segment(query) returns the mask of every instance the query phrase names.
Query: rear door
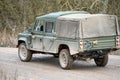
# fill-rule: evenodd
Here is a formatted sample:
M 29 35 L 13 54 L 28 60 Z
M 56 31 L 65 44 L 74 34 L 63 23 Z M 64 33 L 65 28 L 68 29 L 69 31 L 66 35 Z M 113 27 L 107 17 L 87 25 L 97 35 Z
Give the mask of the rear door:
M 55 41 L 55 31 L 54 33 L 55 22 L 50 21 L 46 21 L 45 24 L 45 35 L 43 39 L 43 46 L 44 52 L 53 52 L 54 48 L 53 46 Z
M 116 36 L 118 35 L 116 23 L 116 17 L 111 15 L 97 15 L 93 16 L 89 18 L 83 20 L 82 23 L 82 27 L 83 35 L 82 35 L 84 39 L 85 45 L 84 43 L 84 48 L 88 50 L 92 50 L 93 48 L 93 50 L 98 49 L 105 49 L 116 48 Z
M 83 39 L 84 41 L 84 49 L 88 50 L 92 50 L 103 49 L 111 49 L 109 48 L 113 49 L 111 48 L 116 48 L 116 36 L 105 36 L 101 37 L 87 38 Z

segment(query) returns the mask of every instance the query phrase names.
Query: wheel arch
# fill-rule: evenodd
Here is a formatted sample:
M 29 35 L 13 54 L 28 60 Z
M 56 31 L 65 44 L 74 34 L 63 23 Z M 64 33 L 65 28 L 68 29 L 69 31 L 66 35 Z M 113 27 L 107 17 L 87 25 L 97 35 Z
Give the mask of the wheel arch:
M 27 46 L 27 39 L 25 38 L 20 38 L 18 41 L 18 42 L 17 46 L 18 48 L 21 43 L 25 43 Z
M 69 46 L 65 44 L 60 44 L 58 48 L 58 55 L 62 49 L 68 49 L 69 53 L 70 51 Z
M 25 41 L 21 40 L 19 40 L 18 43 L 17 48 L 21 43 L 25 43 L 26 45 Z
M 70 55 L 74 55 L 80 52 L 76 49 L 78 47 L 73 47 L 72 45 L 66 44 L 60 44 L 58 47 L 58 51 L 57 49 L 58 55 L 62 49 L 68 49 L 70 54 Z

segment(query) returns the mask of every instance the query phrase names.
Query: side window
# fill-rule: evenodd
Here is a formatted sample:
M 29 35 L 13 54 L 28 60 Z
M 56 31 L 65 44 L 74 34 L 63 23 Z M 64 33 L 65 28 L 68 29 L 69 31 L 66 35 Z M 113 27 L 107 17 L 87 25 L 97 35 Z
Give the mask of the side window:
M 35 29 L 37 31 L 43 31 L 44 27 L 43 29 L 44 25 L 43 27 L 43 21 L 42 20 L 38 21 L 38 22 Z
M 46 22 L 45 32 L 48 33 L 52 33 L 53 28 L 54 24 L 54 22 Z
M 74 39 L 78 37 L 79 31 L 78 33 L 79 29 L 78 31 L 79 23 L 78 21 L 74 21 L 70 20 L 72 21 L 68 20 L 59 20 L 57 24 L 57 30 L 56 28 L 57 32 L 56 30 L 58 36 L 61 37 L 73 38 Z

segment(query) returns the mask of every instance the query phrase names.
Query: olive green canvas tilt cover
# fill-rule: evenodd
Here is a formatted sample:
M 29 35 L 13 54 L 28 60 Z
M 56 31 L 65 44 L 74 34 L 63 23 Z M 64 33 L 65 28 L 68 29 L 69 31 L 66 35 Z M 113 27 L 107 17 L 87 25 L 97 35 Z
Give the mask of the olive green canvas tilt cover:
M 116 30 L 117 26 L 116 24 L 117 20 L 116 22 L 116 17 L 115 15 L 99 14 L 67 14 L 69 15 L 65 15 L 58 17 L 57 24 L 56 33 L 57 31 L 57 36 L 60 37 L 75 38 L 73 39 L 78 38 L 88 38 L 93 37 L 108 36 L 116 35 L 117 33 L 116 34 L 117 30 L 116 32 L 117 28 Z

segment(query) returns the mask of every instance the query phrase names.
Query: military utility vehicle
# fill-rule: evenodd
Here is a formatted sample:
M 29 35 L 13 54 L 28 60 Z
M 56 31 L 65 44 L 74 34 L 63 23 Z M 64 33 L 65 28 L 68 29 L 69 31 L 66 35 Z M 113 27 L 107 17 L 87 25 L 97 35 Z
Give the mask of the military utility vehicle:
M 59 61 L 61 68 L 66 69 L 70 69 L 74 60 L 87 60 L 94 59 L 96 65 L 99 66 L 103 67 L 107 64 L 108 60 L 108 54 L 111 50 L 112 51 L 116 50 L 120 48 L 120 34 L 117 17 L 115 15 L 101 14 L 91 14 L 87 12 L 83 11 L 59 11 L 61 12 L 57 12 L 44 15 L 36 18 L 34 28 L 29 28 L 26 32 L 20 33 L 19 32 L 18 39 L 18 53 L 19 57 L 23 62 L 27 62 L 31 60 L 33 54 L 37 53 L 48 54 L 54 55 L 55 57 L 59 57 Z

